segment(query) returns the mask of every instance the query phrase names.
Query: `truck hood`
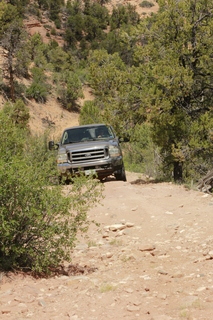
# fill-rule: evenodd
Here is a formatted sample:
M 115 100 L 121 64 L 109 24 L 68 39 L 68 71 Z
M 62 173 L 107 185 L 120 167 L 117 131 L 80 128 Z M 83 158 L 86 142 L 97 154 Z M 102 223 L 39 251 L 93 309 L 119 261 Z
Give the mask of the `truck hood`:
M 70 152 L 76 150 L 81 150 L 99 148 L 105 148 L 110 146 L 111 145 L 118 146 L 118 140 L 114 139 L 110 140 L 102 140 L 86 141 L 78 143 L 73 143 L 59 146 L 59 150 L 64 149 L 67 151 L 65 152 Z

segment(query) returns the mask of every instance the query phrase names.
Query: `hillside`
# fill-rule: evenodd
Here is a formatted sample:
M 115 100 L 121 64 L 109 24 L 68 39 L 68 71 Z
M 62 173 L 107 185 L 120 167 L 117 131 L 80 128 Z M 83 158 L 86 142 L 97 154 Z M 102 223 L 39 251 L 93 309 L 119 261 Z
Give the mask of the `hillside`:
M 58 137 L 64 128 L 70 126 L 78 124 L 78 119 L 79 115 L 75 113 L 62 109 L 56 98 L 54 96 L 50 99 L 49 99 L 45 105 L 38 104 L 34 101 L 29 102 L 30 116 L 31 114 L 30 125 L 31 131 L 34 133 L 41 133 L 45 130 L 51 125 L 53 137 Z M 156 1 L 151 2 L 155 5 L 150 8 L 143 8 L 140 6 L 141 0 L 112 0 L 105 6 L 112 12 L 112 8 L 120 4 L 124 5 L 129 4 L 136 6 L 138 13 L 143 17 L 150 14 L 157 12 L 158 8 Z M 28 26 L 28 30 L 30 35 L 37 33 L 41 34 L 44 42 L 47 43 L 50 41 L 50 38 L 46 36 L 47 29 L 43 26 L 50 22 L 46 20 L 44 15 L 42 23 L 35 17 L 31 16 L 25 20 L 25 24 Z M 84 99 L 79 99 L 79 105 L 81 106 L 85 100 L 91 100 L 93 97 L 90 88 L 86 87 L 83 89 Z M 62 47 L 63 41 L 61 37 L 53 37 Z
M 28 105 L 30 113 L 30 129 L 33 134 L 40 134 L 51 127 L 52 137 L 56 139 L 58 138 L 64 128 L 70 126 L 79 124 L 78 123 L 79 114 L 75 112 L 70 112 L 62 108 L 55 95 L 52 93 L 45 104 L 38 103 L 34 100 L 28 100 Z M 24 23 L 29 36 L 39 33 L 42 37 L 44 43 L 49 43 L 50 39 L 54 39 L 62 48 L 63 44 L 63 37 L 56 35 L 47 36 L 47 31 L 51 31 L 46 26 L 53 26 L 54 28 L 54 23 L 47 19 L 45 12 L 44 12 L 39 20 L 35 15 L 29 15 L 24 19 Z M 135 0 L 127 0 L 123 1 L 119 0 L 111 0 L 106 6 L 111 13 L 113 7 L 115 7 L 120 4 L 125 5 L 130 4 L 136 7 L 138 13 L 143 17 L 157 11 L 158 7 L 156 1 L 151 1 L 154 5 L 150 8 L 142 8 L 140 5 L 141 1 Z M 91 89 L 85 86 L 83 89 L 84 98 L 78 100 L 79 106 L 82 106 L 84 101 L 93 99 Z M 3 97 L 5 96 L 0 95 L 0 109 L 4 104 L 7 100 Z M 0 54 L 0 65 L 3 66 L 3 50 Z M 29 81 L 25 80 L 24 79 L 24 83 L 29 85 Z M 63 30 L 60 31 L 63 33 Z

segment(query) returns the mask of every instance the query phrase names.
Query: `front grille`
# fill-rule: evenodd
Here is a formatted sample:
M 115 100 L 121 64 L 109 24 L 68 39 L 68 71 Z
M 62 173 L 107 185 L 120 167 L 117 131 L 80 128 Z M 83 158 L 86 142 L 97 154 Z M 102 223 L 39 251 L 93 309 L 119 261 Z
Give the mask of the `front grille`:
M 108 148 L 98 148 L 96 149 L 90 149 L 74 151 L 73 151 L 69 153 L 68 154 L 69 159 L 73 165 L 74 164 L 89 162 L 93 162 L 99 160 L 105 159 L 109 157 L 109 153 Z

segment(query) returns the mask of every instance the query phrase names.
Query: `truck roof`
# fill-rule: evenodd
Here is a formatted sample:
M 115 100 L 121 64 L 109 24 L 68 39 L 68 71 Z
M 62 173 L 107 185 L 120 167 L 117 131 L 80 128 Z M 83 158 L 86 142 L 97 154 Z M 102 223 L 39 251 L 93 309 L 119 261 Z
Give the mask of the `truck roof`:
M 82 125 L 69 127 L 65 128 L 64 131 L 69 129 L 80 128 L 85 128 L 97 126 L 96 127 L 102 126 L 104 126 L 102 125 L 107 126 L 106 124 L 102 123 L 97 123 L 99 124 L 93 123 L 95 124 Z

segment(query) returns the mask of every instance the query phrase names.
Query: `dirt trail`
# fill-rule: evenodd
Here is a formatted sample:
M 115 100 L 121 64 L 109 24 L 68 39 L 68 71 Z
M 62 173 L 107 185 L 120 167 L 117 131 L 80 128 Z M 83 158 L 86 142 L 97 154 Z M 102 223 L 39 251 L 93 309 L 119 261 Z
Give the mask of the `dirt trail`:
M 183 186 L 164 183 L 135 183 L 139 175 L 128 173 L 128 182 L 119 182 L 113 179 L 104 183 L 104 198 L 101 204 L 89 212 L 90 217 L 100 223 L 99 231 L 92 225 L 89 231 L 89 238 L 81 239 L 73 253 L 73 264 L 77 263 L 81 266 L 87 266 L 86 270 L 92 273 L 81 270 L 76 276 L 61 275 L 52 279 L 42 279 L 36 280 L 30 277 L 16 276 L 7 277 L 3 275 L 0 282 L 0 319 L 21 320 L 25 319 L 42 320 L 53 320 L 80 319 L 91 320 L 120 319 L 163 320 L 213 320 L 213 273 L 212 269 L 213 257 L 213 197 L 196 191 L 186 191 Z

